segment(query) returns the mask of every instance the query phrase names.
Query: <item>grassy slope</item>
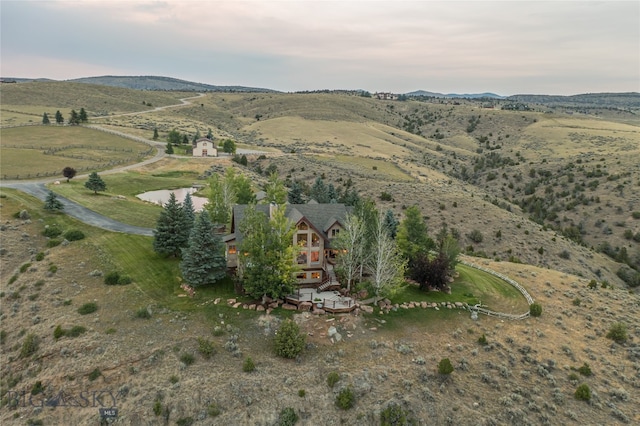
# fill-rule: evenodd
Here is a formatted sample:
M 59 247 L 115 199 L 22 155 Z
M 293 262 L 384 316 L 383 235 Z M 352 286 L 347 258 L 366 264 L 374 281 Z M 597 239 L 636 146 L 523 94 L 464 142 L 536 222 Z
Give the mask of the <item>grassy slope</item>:
M 160 106 L 178 104 L 181 97 L 193 96 L 193 93 L 171 92 L 160 92 L 138 91 L 105 86 L 87 84 L 63 82 L 31 82 L 33 83 L 4 84 L 1 88 L 3 119 L 2 125 L 27 123 L 29 119 L 36 123 L 41 123 L 42 113 L 47 112 L 51 121 L 55 121 L 55 110 L 60 110 L 66 120 L 72 108 L 78 111 L 84 106 L 89 116 L 104 115 L 145 110 Z M 4 111 L 13 111 L 20 112 L 22 117 L 5 117 Z M 141 102 L 149 103 L 153 106 L 143 105 Z M 7 120 L 14 118 L 11 122 Z
M 88 207 L 92 210 L 122 222 L 133 225 L 151 228 L 155 227 L 161 207 L 138 199 L 136 195 L 143 192 L 164 189 L 173 189 L 185 187 L 190 187 L 197 177 L 196 173 L 187 171 L 169 176 L 146 173 L 132 172 L 127 172 L 110 175 L 106 175 L 102 177 L 107 186 L 107 191 L 96 194 L 84 187 L 85 180 L 72 180 L 68 183 L 49 186 L 53 191 Z M 127 199 L 114 198 L 123 194 Z
M 17 175 L 23 176 L 49 173 L 62 175 L 61 170 L 67 166 L 75 168 L 79 172 L 104 169 L 106 164 L 116 161 L 120 165 L 139 161 L 141 155 L 151 150 L 148 145 L 103 132 L 81 127 L 34 126 L 4 129 L 0 129 L 0 136 L 2 140 L 2 154 L 0 158 L 0 167 L 2 174 L 11 177 Z M 62 149 L 53 155 L 45 155 L 44 151 L 53 148 Z

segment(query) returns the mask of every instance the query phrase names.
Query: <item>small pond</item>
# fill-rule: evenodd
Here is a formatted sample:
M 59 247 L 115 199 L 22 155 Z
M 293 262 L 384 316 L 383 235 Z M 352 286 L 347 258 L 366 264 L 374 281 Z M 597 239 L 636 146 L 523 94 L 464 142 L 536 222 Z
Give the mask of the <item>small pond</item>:
M 167 190 L 161 190 L 151 191 L 139 194 L 136 197 L 145 201 L 151 202 L 162 206 L 168 202 L 171 193 L 174 193 L 176 198 L 177 202 L 182 203 L 184 200 L 187 194 L 192 194 L 197 191 L 197 188 L 177 188 L 179 189 Z M 204 197 L 191 196 L 195 211 L 201 211 L 205 203 L 207 203 L 208 199 Z

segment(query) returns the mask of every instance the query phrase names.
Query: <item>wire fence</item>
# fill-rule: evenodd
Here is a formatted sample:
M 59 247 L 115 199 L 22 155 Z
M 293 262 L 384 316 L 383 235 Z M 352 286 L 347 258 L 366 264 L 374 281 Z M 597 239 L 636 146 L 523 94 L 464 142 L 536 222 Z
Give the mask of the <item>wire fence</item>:
M 79 160 L 100 162 L 101 160 L 93 158 L 89 156 L 77 154 L 63 154 L 62 151 L 73 149 L 86 149 L 115 152 L 124 152 L 133 154 L 134 150 L 130 148 L 118 148 L 106 146 L 98 146 L 81 144 L 67 145 L 60 147 L 46 147 L 35 145 L 9 145 L 3 144 L 3 148 L 10 148 L 40 150 L 45 155 L 55 155 L 61 157 Z M 155 150 L 154 142 L 143 138 L 108 129 L 105 129 L 98 126 L 87 125 L 83 126 L 89 128 L 150 145 L 149 149 L 138 152 L 135 156 L 82 167 L 74 167 L 77 172 L 85 172 L 100 169 L 105 169 L 120 165 L 138 161 L 143 158 L 153 154 Z M 1 176 L 3 180 L 19 180 L 58 176 L 63 175 L 61 170 L 43 171 L 33 173 L 10 175 L 5 174 Z M 44 126 L 43 124 L 37 123 L 24 124 L 5 126 L 1 128 L 6 128 L 32 126 Z
M 508 283 L 514 287 L 524 296 L 527 301 L 528 305 L 534 304 L 534 300 L 524 287 L 511 278 L 497 272 L 460 259 L 459 263 L 467 266 L 487 273 L 497 277 Z M 493 311 L 479 306 L 473 306 L 475 307 L 470 307 L 470 309 L 489 316 L 506 319 L 517 320 L 521 320 L 529 317 L 530 315 L 529 310 L 525 313 L 517 315 L 518 314 L 511 314 Z

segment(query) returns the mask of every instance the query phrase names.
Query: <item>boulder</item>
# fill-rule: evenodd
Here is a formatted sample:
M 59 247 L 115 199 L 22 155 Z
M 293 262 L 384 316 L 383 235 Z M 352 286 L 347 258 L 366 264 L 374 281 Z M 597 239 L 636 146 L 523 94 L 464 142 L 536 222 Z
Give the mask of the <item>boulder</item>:
M 265 307 L 262 305 L 257 305 L 256 307 L 256 311 L 261 312 L 265 311 Z
M 228 305 L 232 305 L 236 303 L 236 299 L 234 298 L 230 298 L 232 299 L 227 299 L 227 301 Z
M 328 335 L 329 337 L 333 337 L 337 332 L 337 331 L 336 327 L 332 326 L 328 328 Z
M 324 309 L 314 308 L 312 312 L 312 314 L 317 315 L 324 315 L 325 313 Z
M 367 313 L 372 313 L 374 312 L 374 308 L 372 306 L 364 305 L 360 305 L 360 310 Z
M 306 302 L 301 302 L 298 306 L 298 310 L 303 311 L 310 311 L 312 308 L 313 304 L 310 302 L 304 301 Z
M 219 302 L 222 300 L 220 298 L 216 298 L 214 301 L 215 306 L 216 305 L 220 303 Z
M 233 304 L 232 307 L 235 308 L 239 308 L 237 307 L 241 306 L 242 303 L 241 302 L 237 302 Z
M 256 304 L 250 304 L 248 307 L 249 310 L 256 310 Z
M 292 304 L 284 303 L 282 306 L 283 309 L 286 310 L 297 310 L 297 308 L 296 306 Z

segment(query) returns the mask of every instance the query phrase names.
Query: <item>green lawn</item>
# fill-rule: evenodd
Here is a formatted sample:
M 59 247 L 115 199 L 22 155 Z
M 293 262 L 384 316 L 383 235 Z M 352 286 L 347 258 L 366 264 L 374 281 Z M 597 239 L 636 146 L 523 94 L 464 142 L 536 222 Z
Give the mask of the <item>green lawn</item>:
M 436 291 L 426 292 L 421 291 L 417 286 L 407 286 L 392 299 L 393 303 L 418 302 L 463 302 L 471 305 L 481 303 L 493 310 L 509 313 L 519 314 L 527 311 L 528 307 L 526 300 L 518 290 L 499 278 L 487 273 L 458 263 L 456 271 L 460 274 L 451 285 L 451 294 Z
M 151 228 L 155 227 L 162 207 L 138 199 L 135 195 L 148 191 L 163 189 L 173 189 L 185 187 L 190 187 L 197 178 L 197 172 L 183 172 L 159 174 L 145 174 L 130 171 L 116 174 L 101 176 L 107 186 L 107 191 L 96 194 L 84 187 L 85 179 L 73 179 L 68 183 L 64 183 L 60 185 L 50 185 L 50 189 L 94 211 L 127 224 Z M 115 198 L 124 195 L 126 199 Z

